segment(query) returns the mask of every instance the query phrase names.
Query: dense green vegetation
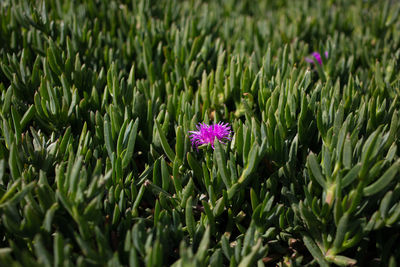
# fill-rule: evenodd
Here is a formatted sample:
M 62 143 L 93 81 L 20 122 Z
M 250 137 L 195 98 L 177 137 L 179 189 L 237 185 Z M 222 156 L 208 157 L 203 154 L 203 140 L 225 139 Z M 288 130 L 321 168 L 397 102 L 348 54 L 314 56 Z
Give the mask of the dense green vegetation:
M 200 1 L 2 0 L 0 7 L 0 266 L 94 266 L 98 265 L 175 266 L 308 266 L 351 265 L 394 266 L 400 262 L 400 162 L 399 155 L 400 35 L 399 4 L 395 1 L 330 1 L 236 0 Z M 233 131 L 232 141 L 225 145 L 215 142 L 215 151 L 210 147 L 192 148 L 188 132 L 195 130 L 197 123 L 220 122 L 229 123 Z M 314 51 L 328 55 L 321 64 L 304 60 Z

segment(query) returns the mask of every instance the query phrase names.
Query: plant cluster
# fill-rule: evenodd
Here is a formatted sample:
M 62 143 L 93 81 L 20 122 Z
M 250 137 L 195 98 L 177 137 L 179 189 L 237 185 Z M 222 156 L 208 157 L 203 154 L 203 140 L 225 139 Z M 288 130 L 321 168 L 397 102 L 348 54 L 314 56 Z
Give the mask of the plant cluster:
M 399 150 L 400 40 L 400 4 L 395 1 L 319 1 L 249 0 L 181 1 L 17 0 L 2 0 L 0 6 L 0 266 L 7 266 L 274 266 L 346 266 L 353 265 L 396 266 L 400 258 L 400 168 Z

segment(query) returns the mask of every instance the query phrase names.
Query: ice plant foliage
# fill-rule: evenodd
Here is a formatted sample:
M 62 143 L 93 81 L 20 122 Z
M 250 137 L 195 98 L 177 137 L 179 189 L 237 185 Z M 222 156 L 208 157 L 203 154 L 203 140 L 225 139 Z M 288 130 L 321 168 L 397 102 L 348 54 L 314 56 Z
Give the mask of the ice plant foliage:
M 321 65 L 322 65 L 322 59 L 320 53 L 316 52 L 314 52 L 310 55 L 314 57 L 317 62 Z M 305 60 L 309 63 L 314 63 L 314 59 L 309 57 L 306 57 Z M 327 51 L 324 54 L 326 59 L 327 57 L 328 59 L 328 53 Z
M 206 144 L 210 144 L 214 150 L 214 140 L 217 139 L 221 144 L 226 144 L 226 142 L 231 140 L 231 133 L 232 135 L 231 126 L 227 123 L 220 122 L 210 125 L 203 123 L 199 123 L 196 127 L 198 131 L 189 131 L 192 144 L 193 147 L 197 149 L 200 146 Z

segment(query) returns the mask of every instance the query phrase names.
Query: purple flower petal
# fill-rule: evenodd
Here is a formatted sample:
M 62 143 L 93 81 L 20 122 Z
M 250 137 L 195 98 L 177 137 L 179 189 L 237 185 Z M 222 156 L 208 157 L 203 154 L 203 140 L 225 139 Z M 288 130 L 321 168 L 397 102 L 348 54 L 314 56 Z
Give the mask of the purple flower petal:
M 314 63 L 314 59 L 321 65 L 322 65 L 322 59 L 320 53 L 316 52 L 314 52 L 310 55 L 314 57 L 315 58 L 306 57 L 306 59 L 305 57 L 306 62 L 310 63 Z M 328 57 L 328 53 L 327 50 L 324 54 L 327 59 Z
M 192 144 L 196 149 L 200 146 L 206 144 L 210 144 L 214 150 L 214 140 L 217 139 L 220 143 L 225 144 L 226 142 L 231 140 L 231 135 L 232 133 L 231 128 L 228 123 L 218 122 L 220 123 L 209 125 L 203 123 L 199 123 L 196 127 L 198 131 L 189 131 Z
M 314 60 L 312 58 L 307 57 L 306 56 L 305 61 L 309 63 L 314 63 Z

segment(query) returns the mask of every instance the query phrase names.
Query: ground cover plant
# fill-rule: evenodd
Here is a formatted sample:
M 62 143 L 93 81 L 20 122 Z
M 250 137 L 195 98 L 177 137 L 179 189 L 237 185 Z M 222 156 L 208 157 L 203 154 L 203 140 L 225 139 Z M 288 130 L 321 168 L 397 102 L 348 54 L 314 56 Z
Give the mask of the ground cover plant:
M 241 0 L 195 1 L 2 0 L 0 7 L 0 266 L 7 266 L 314 266 L 396 266 L 400 258 L 400 211 L 399 108 L 400 4 L 396 1 L 287 1 L 273 0 L 259 1 Z

